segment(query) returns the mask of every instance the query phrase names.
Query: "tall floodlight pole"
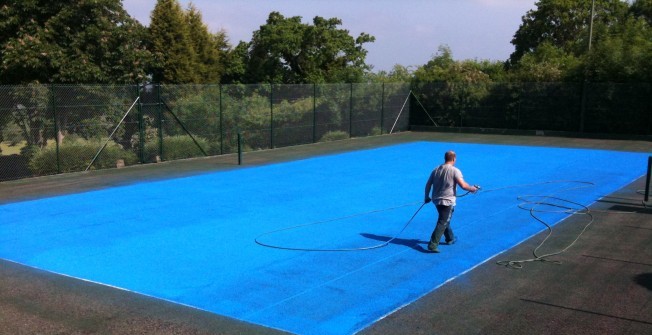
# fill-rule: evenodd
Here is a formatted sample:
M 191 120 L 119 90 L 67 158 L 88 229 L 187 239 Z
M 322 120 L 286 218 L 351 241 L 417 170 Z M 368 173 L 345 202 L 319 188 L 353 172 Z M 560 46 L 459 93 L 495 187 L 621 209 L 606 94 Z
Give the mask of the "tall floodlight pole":
M 583 133 L 584 131 L 585 116 L 586 104 L 586 100 L 587 80 L 588 68 L 585 72 L 585 77 L 583 82 L 582 95 L 582 102 L 580 114 L 580 132 Z M 593 29 L 593 25 L 595 8 L 595 0 L 592 0 L 592 5 L 590 15 L 589 29 L 588 48 L 587 55 L 589 55 L 591 50 Z
M 592 41 L 593 25 L 594 16 L 595 6 L 595 0 L 592 0 L 592 4 L 590 18 L 589 34 L 588 47 L 588 51 L 590 54 Z

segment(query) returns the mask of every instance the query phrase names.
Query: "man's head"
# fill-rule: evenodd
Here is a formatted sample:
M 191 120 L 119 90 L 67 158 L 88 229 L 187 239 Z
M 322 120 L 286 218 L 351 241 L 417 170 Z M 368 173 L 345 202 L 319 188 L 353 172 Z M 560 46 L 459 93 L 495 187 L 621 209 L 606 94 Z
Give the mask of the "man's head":
M 445 154 L 445 163 L 455 163 L 456 159 L 456 154 L 455 152 L 451 150 L 452 151 L 447 151 Z

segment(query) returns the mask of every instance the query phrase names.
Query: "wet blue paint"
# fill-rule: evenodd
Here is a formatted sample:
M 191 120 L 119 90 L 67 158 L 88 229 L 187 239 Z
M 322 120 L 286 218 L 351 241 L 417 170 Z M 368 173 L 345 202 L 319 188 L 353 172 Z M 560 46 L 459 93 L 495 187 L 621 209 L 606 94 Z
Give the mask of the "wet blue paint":
M 0 257 L 11 261 L 172 301 L 234 318 L 300 334 L 349 334 L 363 329 L 394 310 L 421 297 L 447 281 L 545 229 L 518 206 L 517 195 L 552 194 L 588 205 L 645 174 L 647 154 L 610 151 L 430 142 L 417 142 L 270 165 L 132 185 L 0 206 Z M 384 248 L 354 252 L 304 252 L 266 248 L 253 242 L 258 235 L 290 226 L 306 225 L 261 237 L 270 244 L 317 249 L 368 247 L 393 237 L 422 204 L 424 184 L 432 168 L 443 161 L 443 153 L 451 148 L 458 153 L 458 164 L 467 182 L 482 185 L 485 191 L 459 199 L 452 223 L 460 242 L 450 246 L 442 245 L 440 255 L 423 252 L 435 222 L 434 206 L 426 205 L 400 237 Z M 564 188 L 577 186 L 563 183 L 520 186 L 555 180 L 578 180 L 596 183 L 592 188 L 558 193 Z M 542 213 L 546 221 L 554 224 L 568 215 L 561 213 Z

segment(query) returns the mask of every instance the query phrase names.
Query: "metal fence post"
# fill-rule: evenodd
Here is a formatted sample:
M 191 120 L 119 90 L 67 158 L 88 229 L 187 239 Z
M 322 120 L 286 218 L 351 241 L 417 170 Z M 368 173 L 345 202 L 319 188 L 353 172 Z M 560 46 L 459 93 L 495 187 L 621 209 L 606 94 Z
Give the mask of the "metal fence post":
M 273 85 L 274 84 L 270 83 L 270 149 L 274 149 L 274 123 L 273 104 Z
M 579 133 L 583 133 L 585 129 L 585 114 L 586 112 L 587 94 L 588 87 L 586 78 L 582 83 L 581 103 L 580 108 L 580 118 Z
M 221 156 L 224 153 L 223 148 L 224 137 L 223 134 L 223 104 L 222 100 L 223 98 L 222 91 L 223 85 L 219 84 L 219 127 L 220 137 L 219 135 L 220 141 L 220 152 Z
M 237 149 L 238 161 L 238 165 L 242 165 L 242 136 L 240 132 L 238 130 L 237 137 Z
M 520 130 L 520 119 L 521 105 L 521 101 L 520 96 L 517 102 L 516 126 L 517 131 L 519 128 Z
M 316 143 L 316 95 L 317 91 L 316 87 L 316 83 L 313 83 L 313 135 L 313 143 Z
M 163 155 L 164 146 L 163 143 L 163 118 L 161 92 L 161 84 L 156 84 L 156 88 L 157 102 L 156 107 L 157 105 L 158 121 L 158 131 L 159 143 L 158 148 L 159 158 L 162 162 L 164 156 Z
M 53 113 L 54 123 L 54 129 L 56 160 L 57 174 L 61 174 L 60 156 L 59 137 L 59 129 L 58 114 L 56 106 L 56 98 L 55 85 L 51 83 L 50 88 L 50 102 Z M 47 143 L 47 138 L 46 141 Z
M 384 110 L 385 90 L 385 84 L 383 81 L 382 85 L 381 96 L 381 101 L 380 120 L 380 135 L 384 134 L 383 133 L 384 121 Z
M 652 172 L 652 156 L 648 156 L 648 162 L 646 178 L 646 185 L 644 197 L 644 200 L 646 204 L 649 200 L 650 185 Z
M 652 135 L 652 113 L 648 113 L 648 128 L 647 126 L 648 132 L 645 134 L 648 135 Z M 652 110 L 652 99 L 648 98 L 648 110 Z M 647 84 L 650 85 L 652 84 Z M 649 92 L 649 89 L 648 90 Z
M 353 83 L 350 83 L 350 99 L 349 122 L 349 138 L 353 137 L 352 136 L 352 132 L 353 112 Z
M 145 164 L 145 156 L 144 152 L 145 142 L 145 138 L 144 123 L 142 109 L 141 86 L 138 82 L 136 85 L 136 93 L 138 100 L 137 110 L 138 114 L 139 141 L 139 159 L 141 164 Z

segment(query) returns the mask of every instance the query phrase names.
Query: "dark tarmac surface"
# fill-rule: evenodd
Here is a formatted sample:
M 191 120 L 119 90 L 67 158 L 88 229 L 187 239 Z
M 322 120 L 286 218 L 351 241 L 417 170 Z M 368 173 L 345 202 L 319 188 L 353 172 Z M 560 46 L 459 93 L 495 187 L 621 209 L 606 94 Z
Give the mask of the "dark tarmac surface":
M 643 206 L 643 195 L 636 193 L 646 185 L 643 177 L 617 192 L 605 196 L 590 207 L 594 222 L 569 251 L 553 258 L 563 263 L 536 262 L 526 263 L 520 271 L 497 265 L 495 261 L 531 258 L 533 249 L 545 238 L 542 233 L 451 281 L 417 301 L 396 311 L 359 333 L 362 334 L 652 334 L 652 208 Z M 106 286 L 67 277 L 0 260 L 0 334 L 284 334 L 278 331 L 153 298 Z M 539 136 L 516 136 L 440 133 L 407 132 L 397 134 L 244 153 L 244 167 L 420 140 L 603 149 L 652 153 L 652 141 L 597 140 Z M 0 204 L 152 180 L 183 176 L 211 171 L 239 168 L 236 155 L 221 156 L 114 169 L 0 182 Z M 586 217 L 574 216 L 556 225 L 543 253 L 560 249 L 572 242 L 586 223 Z M 623 168 L 636 168 L 645 173 L 645 166 Z

